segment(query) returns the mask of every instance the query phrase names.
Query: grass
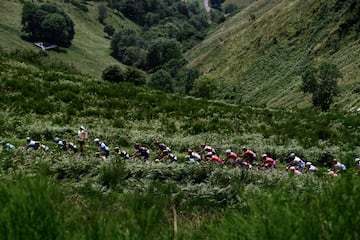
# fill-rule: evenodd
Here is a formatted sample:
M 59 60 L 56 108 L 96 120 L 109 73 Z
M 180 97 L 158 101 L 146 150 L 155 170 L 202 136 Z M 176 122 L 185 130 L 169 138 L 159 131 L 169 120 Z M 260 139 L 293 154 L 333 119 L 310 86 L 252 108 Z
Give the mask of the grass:
M 359 196 L 356 192 L 358 187 L 358 178 L 348 175 L 338 181 L 328 182 L 320 190 L 318 185 L 314 182 L 302 179 L 304 191 L 292 187 L 295 179 L 289 179 L 288 185 L 284 185 L 282 188 L 274 190 L 271 194 L 263 194 L 259 197 L 249 196 L 248 208 L 245 212 L 230 210 L 226 213 L 224 217 L 216 217 L 208 221 L 201 230 L 199 235 L 208 234 L 210 239 L 223 239 L 224 237 L 228 239 L 240 238 L 251 239 L 266 239 L 270 238 L 283 239 L 307 239 L 320 238 L 335 239 L 339 238 L 350 239 L 357 238 L 360 234 L 356 231 L 352 231 L 354 222 L 358 221 L 356 216 L 352 214 Z M 342 229 L 339 225 L 346 226 L 346 230 Z M 339 209 L 342 209 L 340 214 Z
M 235 239 L 239 238 L 256 239 L 280 238 L 285 239 L 359 239 L 359 233 L 355 230 L 359 220 L 359 186 L 358 172 L 354 169 L 354 157 L 360 156 L 358 144 L 360 139 L 358 114 L 339 111 L 320 113 L 311 109 L 299 110 L 259 108 L 193 98 L 175 94 L 168 94 L 127 83 L 116 84 L 103 81 L 97 77 L 83 74 L 65 63 L 36 52 L 22 52 L 10 53 L 0 49 L 0 139 L 20 147 L 25 145 L 25 137 L 29 136 L 49 146 L 49 152 L 0 149 L 0 235 L 5 239 L 23 238 L 48 239 Z M 206 143 L 216 148 L 223 158 L 225 149 L 230 148 L 238 152 L 244 144 L 260 154 L 265 152 L 279 161 L 276 170 L 268 172 L 208 164 L 191 165 L 187 163 L 186 150 L 190 147 L 198 152 L 200 143 Z M 326 151 L 335 156 L 348 166 L 349 170 L 336 178 L 329 177 L 324 166 L 316 175 L 291 176 L 284 170 L 290 152 L 295 152 L 304 159 L 318 164 Z M 84 125 L 91 133 L 84 156 L 60 151 L 52 140 L 55 136 L 76 143 L 79 125 Z M 140 161 L 124 161 L 113 155 L 115 145 L 132 154 L 135 141 L 150 146 L 152 158 L 145 164 Z M 154 158 L 154 140 L 159 140 L 169 145 L 178 157 L 178 163 L 155 163 Z M 110 146 L 112 158 L 105 160 L 94 156 L 96 148 L 91 139 L 98 137 Z M 270 55 L 283 59 L 280 49 L 273 49 Z M 257 61 L 267 61 L 265 57 Z
M 173 207 L 177 212 L 177 239 L 212 239 L 237 238 L 262 239 L 270 237 L 285 239 L 311 239 L 315 237 L 337 239 L 340 235 L 347 239 L 357 239 L 358 232 L 354 230 L 359 219 L 354 213 L 358 212 L 359 188 L 359 178 L 352 169 L 337 178 L 331 178 L 324 174 L 296 176 L 289 175 L 281 169 L 268 172 L 242 169 L 226 168 L 216 165 L 190 165 L 182 163 L 173 164 L 155 163 L 144 164 L 136 161 L 125 161 L 114 159 L 106 161 L 88 156 L 78 159 L 71 155 L 55 151 L 47 154 L 36 152 L 0 151 L 1 163 L 0 206 L 1 226 L 0 231 L 5 239 L 29 237 L 67 239 L 89 238 L 154 239 L 174 239 L 173 221 L 174 217 Z M 307 228 L 310 223 L 312 228 Z
M 97 20 L 97 3 L 93 2 L 87 6 L 89 11 L 85 12 L 75 9 L 73 5 L 63 3 L 56 1 L 52 1 L 60 5 L 69 15 L 75 23 L 75 35 L 71 47 L 58 52 L 49 52 L 50 58 L 58 59 L 72 65 L 82 72 L 95 76 L 100 77 L 104 69 L 110 65 L 119 64 L 117 60 L 113 59 L 110 55 L 110 40 L 104 36 L 107 34 L 103 32 L 103 26 Z M 2 1 L 0 4 L 2 20 L 0 27 L 1 32 L 0 47 L 7 51 L 12 51 L 16 49 L 30 49 L 36 51 L 37 49 L 34 45 L 21 39 L 21 22 L 22 4 L 18 1 Z M 120 19 L 120 17 L 116 17 L 113 13 L 109 11 L 109 21 L 116 27 L 126 26 L 130 24 L 134 25 L 125 20 Z
M 332 10 L 334 1 L 326 1 L 322 4 L 312 1 L 305 4 L 301 1 L 272 1 L 251 1 L 224 2 L 250 6 L 230 17 L 222 24 L 211 29 L 209 35 L 203 42 L 186 53 L 186 57 L 190 62 L 189 67 L 200 67 L 201 71 L 217 79 L 221 90 L 216 97 L 235 103 L 244 103 L 259 107 L 268 107 L 305 108 L 311 106 L 311 98 L 300 91 L 301 80 L 300 75 L 307 64 L 314 64 L 326 60 L 336 64 L 343 74 L 343 78 L 339 80 L 340 94 L 335 100 L 334 109 L 347 110 L 354 106 L 359 107 L 359 95 L 354 89 L 360 88 L 357 84 L 359 64 L 358 57 L 359 42 L 350 35 L 339 40 L 336 39 L 336 30 L 341 22 L 345 21 L 347 15 L 342 12 L 337 13 Z M 70 4 L 56 2 L 63 7 L 74 20 L 76 33 L 71 47 L 58 52 L 50 52 L 50 57 L 72 65 L 80 71 L 94 76 L 99 77 L 105 68 L 118 62 L 109 55 L 110 40 L 104 36 L 103 27 L 97 20 L 97 2 L 91 2 L 87 6 L 88 12 L 82 11 Z M 29 49 L 38 50 L 35 46 L 21 39 L 21 1 L 2 1 L 0 5 L 2 14 L 0 47 L 7 51 L 18 49 Z M 117 28 L 128 26 L 136 28 L 134 24 L 108 10 L 109 16 L 105 21 Z M 327 10 L 321 10 L 320 6 L 328 6 Z M 312 10 L 320 14 L 311 14 Z M 333 19 L 340 19 L 335 23 Z M 329 11 L 324 14 L 320 11 Z M 251 20 L 252 15 L 255 19 Z
M 199 66 L 203 72 L 217 78 L 222 91 L 219 92 L 219 97 L 247 104 L 264 107 L 305 107 L 310 106 L 311 102 L 301 91 L 299 87 L 301 83 L 300 74 L 308 63 L 314 64 L 326 60 L 332 62 L 338 66 L 344 75 L 343 79 L 339 80 L 341 91 L 339 96 L 336 100 L 335 108 L 346 110 L 353 106 L 357 106 L 359 95 L 352 92 L 353 88 L 358 80 L 358 58 L 352 53 L 360 48 L 357 38 L 344 38 L 336 42 L 336 30 L 339 26 L 339 22 L 344 21 L 344 16 L 333 11 L 334 1 L 325 1 L 321 3 L 314 1 L 303 3 L 303 1 L 256 1 L 254 4 L 230 18 L 221 25 L 205 40 L 186 54 L 191 66 Z M 325 14 L 320 14 L 321 9 L 327 9 Z M 315 18 L 311 11 L 319 12 Z M 255 16 L 255 20 L 251 20 L 251 15 Z M 340 20 L 334 23 L 334 17 Z
M 354 146 L 359 139 L 357 132 L 358 121 L 356 113 L 333 112 L 320 114 L 308 109 L 299 111 L 261 109 L 202 100 L 174 94 L 170 95 L 144 88 L 140 88 L 128 83 L 116 84 L 102 81 L 79 73 L 58 62 L 52 63 L 47 57 L 32 53 L 17 53 L 16 55 L 2 54 L 0 67 L 1 73 L 0 77 L 2 88 L 7 90 L 1 95 L 2 117 L 2 137 L 6 139 L 15 139 L 16 143 L 24 144 L 23 139 L 29 135 L 35 139 L 50 143 L 55 136 L 76 142 L 76 133 L 78 126 L 85 125 L 91 132 L 91 138 L 100 137 L 112 148 L 117 146 L 133 152 L 132 143 L 139 142 L 152 147 L 156 138 L 167 143 L 179 154 L 184 154 L 188 147 L 198 146 L 203 141 L 219 149 L 221 155 L 229 146 L 238 152 L 241 146 L 246 145 L 260 153 L 268 152 L 280 159 L 285 159 L 291 151 L 300 151 L 307 160 L 317 161 L 322 152 L 329 151 L 336 155 L 341 155 L 347 161 L 352 161 L 352 157 L 360 154 Z M 39 64 L 33 66 L 30 62 Z

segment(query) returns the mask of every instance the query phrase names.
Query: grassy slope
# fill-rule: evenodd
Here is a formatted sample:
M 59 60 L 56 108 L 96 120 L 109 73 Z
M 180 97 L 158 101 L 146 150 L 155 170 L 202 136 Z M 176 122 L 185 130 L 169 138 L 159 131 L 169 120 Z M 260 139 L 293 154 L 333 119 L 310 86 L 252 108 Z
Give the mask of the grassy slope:
M 310 111 L 291 111 L 248 108 L 168 94 L 135 87 L 131 84 L 114 84 L 63 71 L 54 67 L 47 67 L 0 53 L 0 137 L 17 145 L 23 144 L 26 134 L 49 145 L 52 149 L 47 153 L 37 151 L 5 150 L 0 147 L 0 208 L 0 233 L 4 238 L 79 239 L 173 239 L 173 213 L 171 207 L 175 206 L 178 213 L 178 239 L 237 239 L 242 237 L 248 239 L 290 239 L 327 239 L 330 233 L 335 239 L 358 239 L 358 233 L 353 230 L 358 222 L 359 202 L 359 178 L 353 175 L 351 169 L 344 176 L 332 181 L 324 174 L 289 177 L 281 163 L 277 165 L 278 169 L 270 172 L 254 171 L 208 164 L 191 165 L 180 162 L 186 159 L 183 154 L 187 147 L 197 148 L 199 143 L 205 141 L 218 149 L 220 155 L 224 157 L 224 149 L 231 147 L 236 150 L 243 144 L 253 147 L 260 153 L 265 151 L 280 160 L 285 160 L 290 151 L 295 151 L 308 160 L 315 161 L 321 151 L 329 149 L 352 169 L 354 156 L 359 156 L 360 120 L 356 114 L 324 113 L 319 116 Z M 55 135 L 74 142 L 78 125 L 83 123 L 91 132 L 91 137 L 99 136 L 112 148 L 118 146 L 129 151 L 133 142 L 138 141 L 152 146 L 153 139 L 163 140 L 171 146 L 179 157 L 179 164 L 129 161 L 104 161 L 93 156 L 95 146 L 88 142 L 84 158 L 77 158 L 74 154 L 60 151 L 51 140 Z M 314 226 L 311 231 L 303 228 L 307 224 Z M 306 209 L 318 209 L 316 214 Z
M 84 73 L 88 73 L 98 77 L 107 66 L 115 64 L 119 64 L 115 59 L 110 56 L 110 40 L 104 37 L 107 35 L 103 32 L 103 26 L 97 20 L 97 3 L 91 2 L 91 5 L 87 5 L 90 12 L 83 12 L 76 9 L 73 5 L 55 1 L 49 1 L 58 3 L 69 15 L 75 23 L 75 34 L 74 39 L 70 48 L 58 53 L 54 52 L 50 53 L 51 57 L 60 59 L 67 63 L 72 64 L 78 69 Z M 0 47 L 6 50 L 26 49 L 38 50 L 35 46 L 21 39 L 21 22 L 22 4 L 18 1 L 0 1 L 0 14 L 1 18 L 0 31 Z M 129 22 L 121 19 L 109 11 L 109 16 L 106 21 L 110 22 L 114 27 L 119 28 L 124 25 L 129 25 L 136 26 Z
M 300 3 L 300 1 L 283 1 L 272 0 L 268 1 L 256 1 L 213 31 L 210 37 L 186 54 L 191 66 L 199 66 L 204 72 L 216 76 L 225 86 L 219 96 L 264 107 L 305 107 L 311 105 L 310 97 L 301 93 L 299 89 L 301 81 L 299 75 L 310 51 L 316 60 L 328 59 L 339 65 L 345 77 L 340 81 L 341 95 L 337 100 L 338 108 L 346 109 L 359 104 L 360 98 L 358 94 L 351 94 L 352 89 L 357 88 L 359 65 L 359 42 L 345 42 L 337 52 L 331 55 L 323 49 L 327 42 L 323 39 L 336 27 L 336 23 L 328 24 L 322 28 L 313 18 L 309 9 L 317 9 L 321 4 L 314 2 Z M 72 64 L 81 71 L 99 77 L 104 67 L 119 63 L 109 55 L 109 48 L 110 40 L 104 37 L 103 26 L 97 22 L 97 4 L 92 2 L 87 13 L 77 10 L 70 4 L 59 3 L 68 13 L 74 21 L 76 34 L 71 47 L 60 53 L 51 52 L 50 56 Z M 0 47 L 6 50 L 12 50 L 20 48 L 37 49 L 33 45 L 21 39 L 21 4 L 17 1 L 1 1 L 0 6 L 1 23 L 0 28 Z M 130 24 L 136 26 L 109 12 L 108 22 L 117 28 Z M 250 1 L 234 1 L 234 3 L 246 6 Z M 249 21 L 251 15 L 257 16 L 255 21 Z M 312 29 L 312 35 L 306 28 Z M 275 38 L 278 43 L 272 44 Z M 296 36 L 298 29 L 301 33 Z M 320 30 L 314 29 L 317 25 Z
M 356 114 L 345 114 L 338 112 L 318 115 L 316 112 L 260 109 L 208 101 L 150 90 L 144 87 L 140 88 L 129 84 L 114 84 L 82 75 L 68 73 L 54 67 L 43 67 L 31 64 L 27 61 L 0 54 L 0 106 L 3 110 L 0 125 L 1 138 L 18 146 L 23 144 L 26 136 L 49 143 L 56 136 L 72 141 L 76 141 L 76 131 L 79 125 L 85 125 L 92 133 L 92 138 L 101 137 L 112 149 L 117 146 L 133 151 L 132 146 L 134 142 L 140 142 L 152 147 L 155 139 L 167 142 L 182 159 L 188 146 L 197 148 L 200 142 L 208 143 L 218 149 L 223 158 L 225 149 L 230 148 L 239 151 L 240 146 L 246 145 L 260 153 L 268 152 L 280 159 L 285 159 L 291 151 L 296 151 L 312 161 L 316 161 L 320 153 L 327 150 L 351 162 L 353 157 L 359 155 L 359 150 L 356 146 L 360 136 L 358 132 L 359 120 Z M 29 59 L 35 63 L 36 56 Z M 41 62 L 48 62 L 46 58 Z
M 360 95 L 350 94 L 358 81 L 359 69 L 359 41 L 343 41 L 339 50 L 332 54 L 328 48 L 328 39 L 332 37 L 332 31 L 338 27 L 339 22 L 318 19 L 318 11 L 325 2 L 311 1 L 273 1 L 258 1 L 236 15 L 229 19 L 201 44 L 190 51 L 187 55 L 191 66 L 199 66 L 204 72 L 216 77 L 227 86 L 226 90 L 228 97 L 242 95 L 240 101 L 260 106 L 279 107 L 310 106 L 310 98 L 302 94 L 298 88 L 301 83 L 300 74 L 309 57 L 314 57 L 315 61 L 320 61 L 326 59 L 338 65 L 345 77 L 339 81 L 341 89 L 341 96 L 337 99 L 338 107 L 346 110 L 360 101 Z M 251 13 L 257 17 L 255 21 L 249 21 Z M 315 11 L 314 16 L 311 11 Z

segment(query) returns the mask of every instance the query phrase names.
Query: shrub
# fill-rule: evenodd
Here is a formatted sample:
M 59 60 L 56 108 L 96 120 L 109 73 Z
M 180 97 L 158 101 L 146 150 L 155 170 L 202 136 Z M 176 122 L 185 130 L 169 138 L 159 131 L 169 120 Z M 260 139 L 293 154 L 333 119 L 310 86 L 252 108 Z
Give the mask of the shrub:
M 115 31 L 114 27 L 110 25 L 107 25 L 105 26 L 103 31 L 109 35 L 109 36 L 113 36 L 113 35 Z
M 113 163 L 108 165 L 104 165 L 100 170 L 100 174 L 99 176 L 101 184 L 109 188 L 114 188 L 123 181 L 126 176 L 125 162 L 121 161 L 117 161 Z
M 217 87 L 215 81 L 215 79 L 209 76 L 201 75 L 203 76 L 201 76 L 195 80 L 192 90 L 191 89 L 190 94 L 196 97 L 200 97 L 207 98 L 209 99 L 213 97 L 213 95 L 216 91 Z
M 125 79 L 125 73 L 126 73 L 123 69 L 123 68 L 118 65 L 114 65 L 107 67 L 103 72 L 102 77 L 104 80 L 115 83 L 123 82 Z
M 172 83 L 172 79 L 170 74 L 166 71 L 162 69 L 161 69 L 152 74 L 151 77 L 150 77 L 148 85 L 156 89 L 162 90 L 170 92 L 174 91 L 173 90 Z
M 144 72 L 134 67 L 128 67 L 125 74 L 125 81 L 134 83 L 136 85 L 142 85 L 146 83 L 146 76 Z

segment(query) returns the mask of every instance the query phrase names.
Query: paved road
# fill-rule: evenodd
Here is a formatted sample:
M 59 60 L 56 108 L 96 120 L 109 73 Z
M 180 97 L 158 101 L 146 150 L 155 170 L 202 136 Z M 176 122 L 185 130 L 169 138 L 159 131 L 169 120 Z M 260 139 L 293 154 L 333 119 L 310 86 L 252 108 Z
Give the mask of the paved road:
M 211 11 L 211 7 L 209 5 L 209 0 L 204 0 L 204 6 L 206 11 L 209 12 Z

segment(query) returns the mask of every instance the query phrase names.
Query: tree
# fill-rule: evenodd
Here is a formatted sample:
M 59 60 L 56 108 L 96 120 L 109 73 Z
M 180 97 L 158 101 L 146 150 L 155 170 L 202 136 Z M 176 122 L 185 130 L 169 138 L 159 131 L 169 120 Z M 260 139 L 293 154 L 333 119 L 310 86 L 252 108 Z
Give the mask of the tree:
M 48 39 L 53 42 L 56 40 L 50 40 L 54 38 L 54 36 L 57 36 L 57 38 L 62 39 L 67 39 L 68 37 L 68 33 L 66 30 L 66 22 L 65 18 L 61 15 L 57 13 L 52 13 L 54 14 L 47 14 L 41 24 L 41 27 L 43 31 L 42 35 L 44 39 Z
M 312 101 L 314 106 L 319 108 L 323 111 L 329 111 L 330 107 L 333 102 L 333 98 L 337 95 L 338 92 L 337 79 L 341 77 L 342 75 L 340 71 L 335 64 L 328 63 L 324 62 L 317 68 L 310 67 L 304 72 L 302 76 L 303 82 L 301 87 L 303 92 L 312 94 Z
M 173 90 L 172 82 L 172 78 L 170 74 L 166 71 L 162 69 L 159 70 L 152 74 L 149 80 L 148 85 L 153 88 L 165 91 L 172 92 Z
M 29 34 L 32 39 L 42 41 L 49 42 L 57 44 L 61 46 L 70 46 L 75 33 L 74 28 L 74 24 L 70 17 L 63 11 L 59 9 L 54 5 L 49 4 L 45 4 L 38 6 L 32 3 L 25 3 L 23 7 L 22 18 L 22 24 L 23 26 L 22 31 Z
M 201 97 L 210 99 L 211 98 L 212 98 L 214 93 L 217 89 L 216 83 L 214 78 L 213 78 L 209 76 L 203 75 L 201 76 L 195 80 L 192 90 L 191 89 L 190 94 L 196 97 Z
M 114 34 L 111 43 L 111 55 L 123 63 L 129 65 L 136 66 L 141 68 L 145 68 L 147 51 L 145 50 L 146 46 L 142 38 L 139 33 L 132 29 L 123 29 Z
M 147 66 L 151 69 L 162 65 L 174 58 L 182 58 L 182 49 L 181 45 L 177 40 L 173 39 L 172 39 L 161 38 L 157 39 L 150 45 L 148 49 L 147 62 Z

